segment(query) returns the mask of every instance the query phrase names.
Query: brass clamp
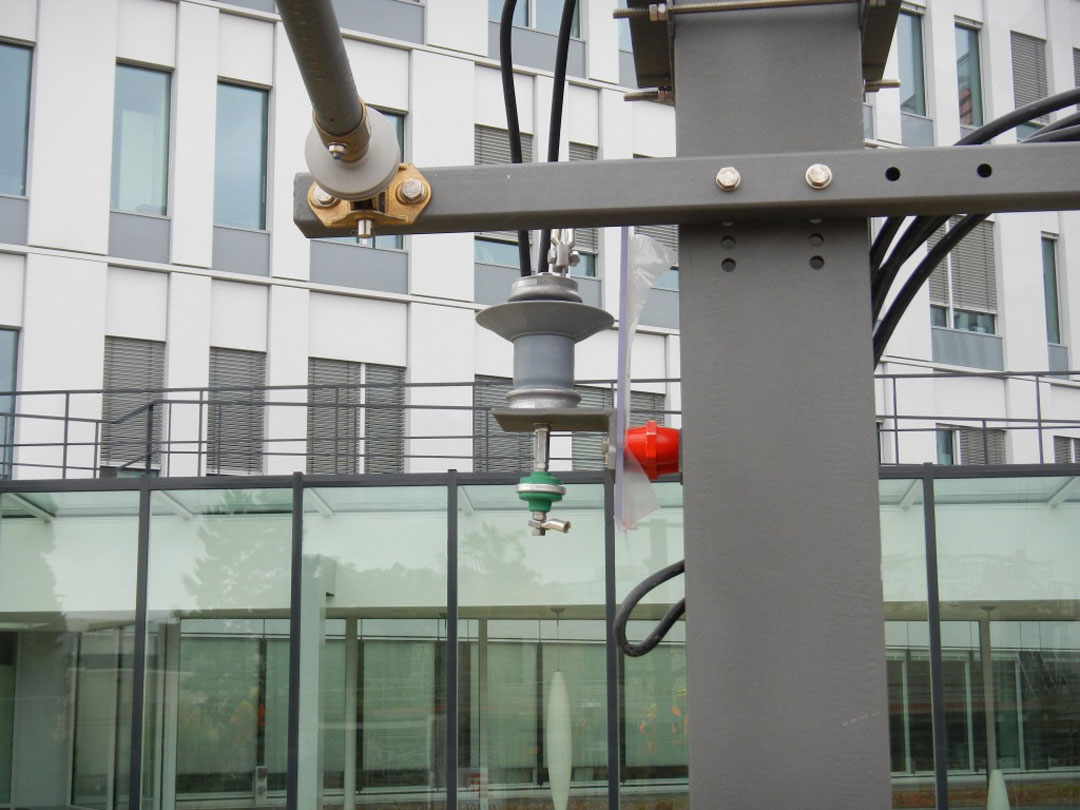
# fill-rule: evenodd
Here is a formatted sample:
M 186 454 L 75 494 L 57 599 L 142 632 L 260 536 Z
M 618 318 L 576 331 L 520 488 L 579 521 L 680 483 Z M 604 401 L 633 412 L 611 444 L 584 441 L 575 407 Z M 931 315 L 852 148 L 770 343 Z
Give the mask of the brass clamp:
M 431 199 L 431 186 L 418 169 L 412 163 L 401 163 L 387 187 L 374 197 L 362 200 L 343 200 L 335 197 L 314 183 L 310 187 L 307 196 L 308 206 L 325 227 L 345 233 L 353 234 L 381 226 L 405 225 L 415 222 Z

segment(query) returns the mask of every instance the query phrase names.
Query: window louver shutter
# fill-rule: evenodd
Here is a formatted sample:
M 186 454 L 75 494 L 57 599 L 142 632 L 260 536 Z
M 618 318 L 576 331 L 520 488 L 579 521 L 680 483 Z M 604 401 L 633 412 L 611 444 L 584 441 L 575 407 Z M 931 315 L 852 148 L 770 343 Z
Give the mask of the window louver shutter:
M 678 229 L 676 225 L 666 224 L 668 225 L 640 225 L 634 226 L 635 233 L 647 236 L 656 240 L 671 250 L 675 258 L 673 266 L 678 266 Z
M 665 395 L 660 393 L 632 391 L 630 397 L 631 411 L 629 421 L 630 428 L 644 425 L 646 421 L 651 420 L 661 426 L 665 425 Z
M 491 413 L 491 408 L 507 407 L 506 394 L 513 388 L 512 382 L 503 378 L 486 376 L 476 376 L 473 391 L 473 454 L 475 471 L 508 472 L 527 472 L 531 467 L 531 435 L 526 433 L 507 433 L 501 429 Z
M 1011 31 L 1011 44 L 1015 107 L 1019 108 L 1048 95 L 1047 74 L 1045 51 L 1045 44 L 1043 40 L 1017 33 Z M 1044 122 L 1048 120 L 1047 116 L 1042 116 L 1033 120 Z
M 572 437 L 572 469 L 577 470 L 603 470 L 603 445 L 605 434 L 601 432 L 573 432 Z M 580 407 L 596 408 L 611 407 L 613 403 L 613 392 L 609 389 L 586 386 L 575 386 L 575 390 L 581 394 Z
M 307 434 L 308 446 L 308 472 L 312 474 L 328 474 L 353 473 L 357 471 L 358 459 L 360 388 L 362 381 L 362 364 L 317 358 L 309 358 L 308 384 L 312 386 L 335 386 L 309 389 Z
M 211 390 L 208 403 L 208 470 L 215 473 L 246 474 L 261 472 L 262 467 L 264 424 L 264 390 L 244 390 L 265 386 L 265 353 L 212 347 L 210 351 L 210 388 L 224 388 L 232 390 Z
M 960 455 L 960 463 L 966 465 L 1005 464 L 1005 429 L 988 429 L 984 432 L 981 428 L 959 427 L 958 432 Z
M 932 272 L 929 281 L 930 302 L 937 305 L 948 306 L 948 263 L 947 258 L 938 264 Z M 944 226 L 933 233 L 927 241 L 928 249 L 933 249 L 945 234 Z
M 598 230 L 594 228 L 580 228 L 575 231 L 575 237 L 576 247 L 581 251 L 595 254 L 598 250 Z M 569 161 L 595 161 L 598 157 L 598 150 L 596 146 L 570 142 L 568 150 Z
M 368 364 L 366 368 L 366 377 L 364 419 L 364 473 L 404 473 L 404 442 L 405 368 Z
M 1073 59 L 1074 81 L 1074 87 L 1080 87 L 1080 48 L 1074 48 L 1072 52 Z M 1080 111 L 1080 103 L 1076 106 Z
M 160 460 L 159 448 L 164 420 L 164 407 L 153 408 L 152 424 L 148 422 L 148 411 L 132 414 L 135 410 L 163 397 L 159 390 L 164 387 L 164 367 L 165 343 L 153 341 L 113 337 L 105 337 L 105 343 L 101 441 L 101 462 L 109 466 L 145 469 L 147 428 L 151 427 L 151 438 L 155 451 L 152 455 L 151 464 L 156 466 Z M 136 389 L 127 393 L 121 393 L 116 389 Z
M 997 312 L 997 298 L 993 226 L 990 222 L 982 222 L 962 240 L 951 253 L 953 308 Z
M 480 125 L 474 127 L 474 165 L 490 165 L 512 163 L 509 134 L 506 130 Z M 522 157 L 524 162 L 533 162 L 533 135 L 521 132 Z M 477 234 L 479 236 L 517 243 L 517 233 L 513 231 L 490 231 Z
M 1062 436 L 1053 436 L 1054 456 L 1054 461 L 1059 464 L 1070 463 L 1073 461 L 1073 438 Z

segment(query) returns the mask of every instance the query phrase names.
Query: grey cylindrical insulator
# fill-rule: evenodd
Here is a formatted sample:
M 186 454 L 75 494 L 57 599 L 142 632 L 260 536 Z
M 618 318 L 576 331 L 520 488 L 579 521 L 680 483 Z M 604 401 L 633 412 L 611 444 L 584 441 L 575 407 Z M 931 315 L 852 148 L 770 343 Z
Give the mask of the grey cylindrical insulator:
M 574 407 L 580 400 L 580 394 L 574 390 L 574 357 L 575 341 L 571 336 L 550 334 L 527 334 L 514 339 L 514 387 L 507 397 L 511 407 Z
M 326 133 L 344 136 L 354 131 L 362 121 L 363 113 L 331 0 L 277 0 L 278 9 L 312 105 L 316 122 Z

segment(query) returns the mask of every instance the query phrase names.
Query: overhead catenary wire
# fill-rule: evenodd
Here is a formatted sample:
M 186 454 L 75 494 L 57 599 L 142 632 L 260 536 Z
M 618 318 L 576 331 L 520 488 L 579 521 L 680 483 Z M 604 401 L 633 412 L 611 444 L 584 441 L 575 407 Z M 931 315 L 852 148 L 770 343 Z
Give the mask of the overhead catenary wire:
M 517 108 L 516 90 L 514 82 L 512 47 L 513 18 L 518 0 L 504 0 L 500 21 L 499 35 L 500 55 L 500 69 L 511 159 L 513 163 L 523 163 L 520 125 Z M 521 277 L 526 277 L 532 274 L 528 230 L 519 230 L 517 234 L 520 272 Z
M 564 0 L 561 17 L 557 44 L 555 70 L 549 125 L 549 132 L 547 158 L 547 162 L 558 162 L 560 146 L 570 37 L 577 0 Z M 549 264 L 547 259 L 551 235 L 551 228 L 544 228 L 540 237 L 538 268 L 547 268 Z

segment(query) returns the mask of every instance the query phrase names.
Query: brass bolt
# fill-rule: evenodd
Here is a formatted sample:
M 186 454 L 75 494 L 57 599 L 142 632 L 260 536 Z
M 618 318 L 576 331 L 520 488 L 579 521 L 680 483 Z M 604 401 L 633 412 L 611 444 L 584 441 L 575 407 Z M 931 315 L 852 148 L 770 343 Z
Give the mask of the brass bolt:
M 322 208 L 328 208 L 337 204 L 338 199 L 321 187 L 316 185 L 312 193 L 312 200 L 315 205 Z
M 344 156 L 347 150 L 347 144 L 340 142 L 332 142 L 327 145 L 327 150 L 333 159 L 338 160 Z
M 413 204 L 421 202 L 427 197 L 427 189 L 424 183 L 418 179 L 414 178 L 407 178 L 398 186 L 397 195 L 400 201 L 407 204 Z

